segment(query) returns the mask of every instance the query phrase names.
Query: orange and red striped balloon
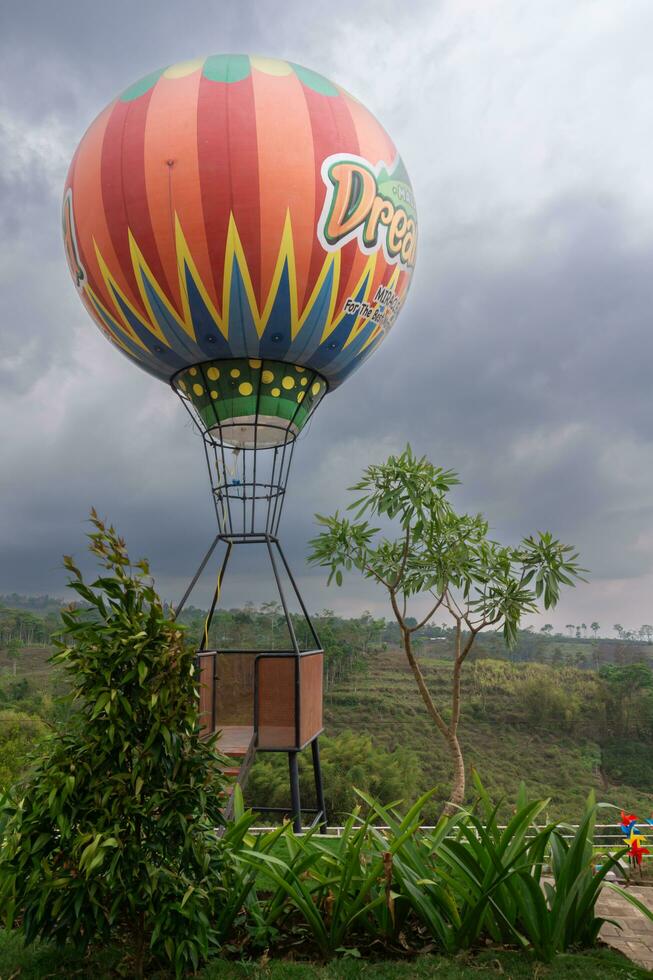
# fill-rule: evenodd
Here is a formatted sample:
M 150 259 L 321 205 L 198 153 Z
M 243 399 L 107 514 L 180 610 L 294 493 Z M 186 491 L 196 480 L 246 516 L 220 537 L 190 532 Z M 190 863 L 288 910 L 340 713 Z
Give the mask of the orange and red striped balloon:
M 165 381 L 199 363 L 261 357 L 309 369 L 333 389 L 378 346 L 394 321 L 405 298 L 415 260 L 417 220 L 410 181 L 392 140 L 373 116 L 353 97 L 320 75 L 290 62 L 242 55 L 217 55 L 154 72 L 128 89 L 97 116 L 78 146 L 66 180 L 63 220 L 67 258 L 83 303 L 107 337 L 141 367 Z

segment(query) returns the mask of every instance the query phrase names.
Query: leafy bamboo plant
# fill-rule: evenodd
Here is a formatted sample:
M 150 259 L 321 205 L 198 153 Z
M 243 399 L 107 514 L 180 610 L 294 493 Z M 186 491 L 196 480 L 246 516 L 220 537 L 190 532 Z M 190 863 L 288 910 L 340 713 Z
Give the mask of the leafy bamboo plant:
M 465 799 L 465 766 L 459 738 L 462 669 L 480 632 L 487 629 L 502 630 L 506 643 L 513 646 L 523 615 L 537 612 L 539 602 L 548 610 L 556 605 L 561 586 L 573 586 L 581 576 L 577 553 L 547 532 L 525 537 L 518 546 L 503 545 L 489 538 L 489 525 L 482 515 L 457 514 L 448 497 L 451 489 L 460 482 L 454 472 L 433 465 L 426 457 L 418 458 L 408 446 L 402 453 L 365 469 L 361 480 L 350 489 L 358 495 L 348 509 L 355 512 L 352 520 L 338 514 L 315 517 L 324 530 L 311 541 L 310 562 L 329 569 L 329 580 L 341 586 L 344 572 L 354 569 L 386 590 L 399 627 L 404 651 L 429 717 L 447 745 L 453 768 L 453 781 L 447 812 L 453 812 Z M 412 637 L 439 611 L 446 611 L 454 622 L 454 655 L 447 709 L 431 692 L 415 651 Z M 419 597 L 427 600 L 427 612 L 418 621 L 408 616 L 408 602 Z M 381 519 L 397 531 L 394 537 L 385 535 L 367 519 Z
M 43 756 L 16 798 L 3 804 L 4 833 L 0 853 L 0 905 L 8 927 L 18 919 L 28 943 L 39 937 L 84 948 L 92 941 L 105 941 L 118 930 L 133 937 L 132 975 L 142 976 L 147 947 L 170 961 L 178 976 L 206 956 L 212 943 L 224 850 L 214 830 L 221 822 L 224 759 L 216 753 L 212 740 L 200 740 L 194 657 L 177 622 L 165 610 L 150 580 L 147 561 L 131 563 L 122 539 L 91 512 L 90 549 L 104 570 L 90 585 L 69 556 L 63 560 L 72 577 L 70 586 L 83 605 L 62 612 L 63 626 L 52 661 L 62 667 L 71 682 L 67 728 L 51 738 Z

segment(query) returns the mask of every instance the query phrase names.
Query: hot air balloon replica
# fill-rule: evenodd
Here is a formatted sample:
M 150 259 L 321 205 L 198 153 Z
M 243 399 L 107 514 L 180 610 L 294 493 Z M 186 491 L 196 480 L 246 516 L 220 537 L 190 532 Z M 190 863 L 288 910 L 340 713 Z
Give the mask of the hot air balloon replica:
M 342 87 L 295 63 L 245 55 L 216 55 L 156 70 L 128 88 L 102 111 L 84 135 L 74 155 L 64 188 L 63 229 L 68 264 L 81 301 L 106 338 L 138 367 L 170 385 L 192 417 L 203 441 L 219 530 L 177 610 L 178 614 L 211 558 L 216 561 L 217 581 L 199 650 L 200 716 L 205 732 L 222 731 L 221 749 L 241 762 L 233 767 L 242 782 L 255 751 L 288 752 L 291 812 L 296 829 L 302 827 L 302 813 L 315 813 L 314 822 L 326 822 L 318 746 L 322 723 L 323 650 L 278 540 L 278 531 L 295 441 L 326 394 L 336 390 L 382 343 L 404 302 L 415 262 L 417 222 L 412 186 L 396 147 L 374 116 Z M 246 544 L 263 548 L 271 565 L 290 640 L 289 649 L 210 649 L 210 630 L 233 549 Z M 317 797 L 313 810 L 300 805 L 297 752 L 311 745 Z M 302 644 L 287 601 L 295 594 L 311 642 Z

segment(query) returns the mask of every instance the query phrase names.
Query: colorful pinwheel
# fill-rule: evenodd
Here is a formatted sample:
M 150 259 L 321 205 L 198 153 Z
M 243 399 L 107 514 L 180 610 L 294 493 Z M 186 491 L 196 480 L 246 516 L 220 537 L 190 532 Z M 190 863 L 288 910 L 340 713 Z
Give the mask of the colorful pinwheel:
M 637 817 L 633 814 L 626 814 L 622 809 L 621 814 L 621 827 L 622 833 L 627 834 L 629 833 L 631 828 L 637 821 Z
M 629 851 L 629 857 L 635 865 L 641 868 L 642 860 L 642 855 L 648 855 L 651 853 L 649 849 L 640 846 L 639 841 L 645 839 L 641 837 L 635 837 Z
M 621 810 L 621 830 L 624 835 L 624 842 L 628 847 L 628 857 L 630 864 L 635 866 L 641 869 L 642 861 L 642 856 L 651 854 L 650 850 L 642 845 L 648 839 L 642 834 L 637 832 L 637 823 L 644 823 L 653 826 L 653 819 L 645 818 L 641 820 L 634 814 L 627 813 Z

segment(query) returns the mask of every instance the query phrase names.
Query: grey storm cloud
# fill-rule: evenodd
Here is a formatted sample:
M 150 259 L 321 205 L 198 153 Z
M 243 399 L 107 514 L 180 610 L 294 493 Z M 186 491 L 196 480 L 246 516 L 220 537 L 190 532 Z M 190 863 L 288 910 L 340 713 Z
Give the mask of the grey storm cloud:
M 62 552 L 83 552 L 84 518 L 92 504 L 118 524 L 134 553 L 149 555 L 164 594 L 179 595 L 214 530 L 201 446 L 171 392 L 120 357 L 91 325 L 70 283 L 60 240 L 60 194 L 69 160 L 86 126 L 115 93 L 155 67 L 210 51 L 255 51 L 305 63 L 342 83 L 376 113 L 399 145 L 416 188 L 421 235 L 414 285 L 399 322 L 379 352 L 321 407 L 299 445 L 281 531 L 312 608 L 385 611 L 382 596 L 352 579 L 342 591 L 326 590 L 323 574 L 304 565 L 307 539 L 314 533 L 313 513 L 341 509 L 362 466 L 412 442 L 414 449 L 459 472 L 464 483 L 455 494 L 459 507 L 486 512 L 496 536 L 510 540 L 546 527 L 578 546 L 592 579 L 564 600 L 553 621 L 650 621 L 653 578 L 653 427 L 649 378 L 653 367 L 653 185 L 651 181 L 653 71 L 648 48 L 653 22 L 651 5 L 641 2 L 524 5 L 513 0 L 424 2 L 402 9 L 387 2 L 333 3 L 322 9 L 297 2 L 91 4 L 8 0 L 0 12 L 0 591 L 63 592 Z M 233 603 L 267 598 L 264 573 L 243 566 L 230 580 Z

